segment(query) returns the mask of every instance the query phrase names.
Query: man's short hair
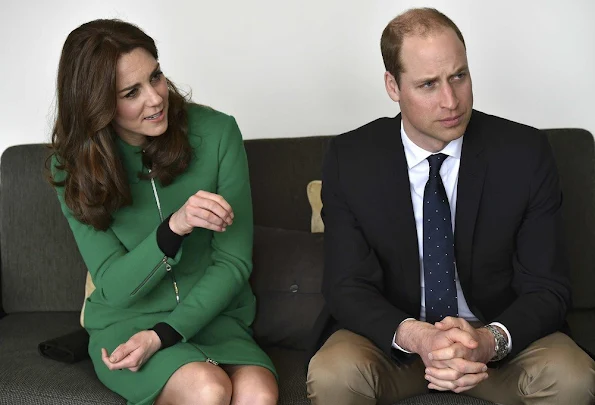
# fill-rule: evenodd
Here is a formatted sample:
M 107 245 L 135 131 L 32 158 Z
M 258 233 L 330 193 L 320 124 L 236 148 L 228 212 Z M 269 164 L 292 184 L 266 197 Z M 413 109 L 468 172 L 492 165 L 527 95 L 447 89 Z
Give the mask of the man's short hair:
M 401 57 L 401 50 L 404 38 L 408 36 L 420 36 L 424 37 L 441 31 L 448 28 L 452 28 L 465 47 L 465 42 L 462 34 L 454 22 L 444 14 L 433 8 L 415 8 L 408 10 L 391 20 L 385 28 L 381 37 L 381 51 L 386 71 L 392 74 L 395 78 L 398 86 L 400 83 L 400 74 L 404 72 Z

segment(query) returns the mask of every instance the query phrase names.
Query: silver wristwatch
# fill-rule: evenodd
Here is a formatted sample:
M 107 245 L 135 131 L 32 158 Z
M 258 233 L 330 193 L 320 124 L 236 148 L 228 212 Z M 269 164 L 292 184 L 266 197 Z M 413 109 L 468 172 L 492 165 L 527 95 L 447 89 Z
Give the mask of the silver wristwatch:
M 490 360 L 490 362 L 495 362 L 501 360 L 508 355 L 508 346 L 506 337 L 501 333 L 499 329 L 492 325 L 485 325 L 484 327 L 490 331 L 493 335 L 495 340 L 495 355 Z

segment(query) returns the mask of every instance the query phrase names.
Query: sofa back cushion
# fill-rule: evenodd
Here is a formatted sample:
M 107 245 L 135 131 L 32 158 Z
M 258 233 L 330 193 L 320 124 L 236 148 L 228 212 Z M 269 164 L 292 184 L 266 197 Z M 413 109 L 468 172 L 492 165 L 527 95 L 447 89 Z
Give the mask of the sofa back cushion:
M 275 345 L 295 349 L 308 349 L 313 325 L 323 306 L 323 299 L 321 291 L 323 268 L 323 235 L 308 232 L 256 226 L 254 232 L 253 270 L 250 282 L 257 299 L 257 315 L 253 326 L 255 338 L 263 347 Z
M 332 136 L 317 136 L 316 137 L 286 138 L 246 140 L 245 143 L 248 159 L 254 211 L 254 219 L 255 225 L 278 228 L 309 231 L 311 222 L 311 211 L 306 192 L 307 185 L 311 180 L 320 179 L 323 158 L 326 147 Z
M 595 308 L 595 295 L 592 290 L 595 285 L 595 143 L 592 134 L 584 130 L 578 129 L 551 129 L 545 131 L 552 147 L 559 173 L 563 196 L 562 212 L 563 216 L 563 227 L 572 284 L 572 291 L 573 309 Z
M 43 311 L 80 311 L 83 300 L 86 270 L 67 222 L 62 213 L 54 190 L 45 179 L 43 169 L 48 150 L 44 145 L 18 145 L 5 149 L 0 162 L 0 182 L 2 189 L 0 196 L 0 245 L 2 250 L 1 261 L 2 284 L 4 309 L 7 313 Z

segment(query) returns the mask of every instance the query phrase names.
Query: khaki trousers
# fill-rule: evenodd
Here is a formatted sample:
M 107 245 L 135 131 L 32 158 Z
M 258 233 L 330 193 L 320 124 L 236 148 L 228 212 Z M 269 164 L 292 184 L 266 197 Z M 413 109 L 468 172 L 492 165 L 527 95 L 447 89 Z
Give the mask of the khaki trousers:
M 424 365 L 420 358 L 407 365 L 398 365 L 390 359 L 368 339 L 347 330 L 339 330 L 332 335 L 309 362 L 307 383 L 308 395 L 313 405 L 360 405 L 391 404 L 408 397 L 429 392 L 424 377 Z M 595 362 L 565 334 L 557 332 L 536 341 L 500 368 L 488 370 L 489 378 L 463 394 L 507 405 L 528 404 L 535 405 L 588 405 L 595 404 Z

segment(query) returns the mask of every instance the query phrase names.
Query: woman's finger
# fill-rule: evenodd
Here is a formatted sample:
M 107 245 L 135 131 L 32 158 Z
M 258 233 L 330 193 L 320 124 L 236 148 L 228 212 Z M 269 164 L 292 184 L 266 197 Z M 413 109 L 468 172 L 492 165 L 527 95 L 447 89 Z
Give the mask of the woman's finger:
M 136 350 L 129 355 L 118 362 L 113 364 L 114 367 L 118 369 L 129 369 L 133 367 L 141 367 L 142 353 L 138 353 L 142 350 Z
M 194 217 L 190 222 L 191 225 L 196 228 L 203 228 L 211 230 L 218 232 L 224 232 L 227 228 L 226 226 L 222 226 L 214 224 L 210 222 L 198 217 Z
M 208 222 L 221 227 L 225 227 L 232 224 L 233 222 L 226 212 L 225 214 L 220 206 L 218 212 L 214 212 L 214 211 L 208 208 L 211 204 L 201 204 L 196 206 L 192 205 L 187 206 L 185 214 L 186 218 L 186 222 L 191 225 L 195 222 L 197 218 L 202 219 Z
M 233 210 L 229 203 L 220 195 L 212 193 L 203 190 L 199 190 L 195 195 L 212 200 L 216 202 L 227 212 L 231 215 L 231 216 L 233 220 L 234 213 L 233 215 Z
M 119 346 L 113 351 L 109 357 L 109 361 L 112 363 L 117 363 L 128 356 L 132 352 L 139 346 L 129 339 L 126 343 Z
M 109 358 L 107 350 L 104 348 L 102 348 L 101 351 L 102 356 L 102 360 L 107 367 L 111 370 L 112 363 L 109 360 Z
M 189 202 L 192 207 L 205 209 L 212 212 L 230 224 L 233 222 L 234 215 L 231 206 L 221 197 L 215 194 L 207 193 L 210 194 L 206 197 L 200 192 L 190 197 Z M 215 198 L 211 196 L 217 196 Z

